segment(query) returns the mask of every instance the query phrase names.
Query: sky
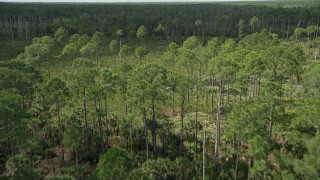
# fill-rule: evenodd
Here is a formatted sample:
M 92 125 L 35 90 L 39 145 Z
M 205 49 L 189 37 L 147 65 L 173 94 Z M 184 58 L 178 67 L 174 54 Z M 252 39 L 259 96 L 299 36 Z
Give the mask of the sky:
M 263 1 L 261 0 L 0 0 L 0 2 L 83 2 L 81 3 L 86 2 L 86 3 L 95 2 L 105 2 L 109 3 L 114 2 L 209 2 L 224 1 L 228 2 L 229 1 Z

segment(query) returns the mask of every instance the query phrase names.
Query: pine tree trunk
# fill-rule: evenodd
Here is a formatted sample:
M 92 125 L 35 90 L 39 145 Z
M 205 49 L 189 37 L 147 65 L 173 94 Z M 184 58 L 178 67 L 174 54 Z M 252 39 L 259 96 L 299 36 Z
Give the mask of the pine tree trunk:
M 62 130 L 62 126 L 60 112 L 60 108 L 58 104 L 57 107 L 57 112 L 58 116 L 59 128 L 60 139 L 61 151 L 61 156 L 62 164 L 63 168 L 65 166 L 64 157 L 64 146 L 62 141 L 63 137 Z
M 165 130 L 164 128 L 163 132 L 162 137 L 163 135 L 162 140 L 162 146 L 163 156 L 165 156 L 165 133 L 166 135 Z
M 272 136 L 273 124 L 272 119 L 270 119 L 269 124 L 269 129 L 268 127 L 269 131 L 269 137 L 271 140 Z
M 206 147 L 205 149 L 206 145 L 206 143 L 205 136 L 206 138 L 205 131 L 204 129 L 203 145 L 203 180 L 205 180 L 205 161 L 206 163 L 205 158 L 205 151 Z
M 33 157 L 32 159 L 33 155 L 32 151 L 31 150 L 29 156 L 30 164 L 30 168 L 33 168 Z
M 173 89 L 172 96 L 172 116 L 176 115 L 175 114 L 175 93 Z
M 84 86 L 83 91 L 84 98 L 83 103 L 84 112 L 85 124 L 85 132 L 87 132 L 88 125 L 87 114 L 86 102 L 85 98 L 86 94 L 86 90 Z
M 99 112 L 99 134 L 101 149 L 103 153 L 105 150 L 103 140 L 102 126 L 102 122 L 101 109 L 100 104 L 99 102 L 97 107 L 97 102 L 95 99 L 95 104 L 97 112 Z
M 78 155 L 77 148 L 75 148 L 76 164 L 76 176 L 77 180 L 79 180 L 80 179 L 79 174 L 78 161 Z
M 198 108 L 199 96 L 198 98 L 199 91 L 198 93 L 199 89 L 198 85 L 197 83 L 196 92 L 196 110 L 195 125 L 195 134 L 194 138 L 195 148 L 195 162 L 197 162 L 197 152 L 198 154 L 197 149 L 197 143 L 198 127 Z
M 190 99 L 190 92 L 188 89 L 187 96 L 187 102 L 186 113 L 190 112 L 189 111 Z
M 174 90 L 175 86 L 175 61 L 173 57 L 172 71 L 173 75 L 173 82 L 174 82 L 173 86 L 172 101 L 173 106 L 171 107 L 173 107 L 172 112 L 174 116 L 175 113 L 175 102 L 174 104 L 175 96 L 175 88 Z
M 290 27 L 290 20 L 288 18 L 287 31 L 287 37 L 286 35 L 287 39 L 289 39 L 289 35 Z
M 185 114 L 184 109 L 184 100 L 183 98 L 181 105 L 181 115 L 180 113 L 181 119 L 181 123 L 180 138 L 180 156 L 182 156 L 183 146 L 183 136 L 184 122 L 184 118 Z
M 230 82 L 228 82 L 228 86 L 227 97 L 227 101 L 229 105 L 230 99 Z
M 153 153 L 156 160 L 157 158 L 157 148 L 156 135 L 156 131 L 157 127 L 155 126 L 157 126 L 156 121 L 155 109 L 154 102 L 152 102 L 152 120 L 153 124 L 152 131 L 152 135 L 153 149 Z
M 108 148 L 109 142 L 108 140 L 109 136 L 109 128 L 108 115 L 107 100 L 107 95 L 105 95 L 105 111 L 106 115 L 105 113 L 106 128 L 106 148 Z
M 208 88 L 208 71 L 207 73 L 208 69 L 208 63 L 207 61 L 206 66 L 205 81 L 205 102 L 207 106 L 209 106 L 208 103 L 209 103 Z
M 223 110 L 224 93 L 224 84 L 223 80 L 221 80 L 220 91 L 220 98 L 218 106 L 217 118 L 216 125 L 216 132 L 215 149 L 214 153 L 215 157 L 215 162 L 218 156 L 219 147 L 220 143 L 220 129 L 221 121 Z
M 12 153 L 14 152 L 10 152 L 10 149 L 11 145 L 9 145 L 13 142 L 9 139 L 11 139 L 8 135 L 7 140 L 7 144 L 6 142 L 7 148 L 6 147 L 7 151 L 7 155 L 6 153 L 7 157 L 10 153 L 14 154 Z M 9 121 L 10 123 L 9 118 L 6 118 L 7 122 L 6 120 L 7 127 L 6 125 L 7 134 L 10 134 L 10 126 Z
M 132 131 L 132 118 L 130 118 L 129 123 L 129 129 L 130 143 L 130 151 L 132 155 L 133 146 L 133 142 Z M 125 102 L 126 100 L 126 105 L 125 112 L 126 118 L 128 115 L 128 106 L 127 95 L 127 91 L 126 94 L 126 98 Z
M 83 99 L 84 97 L 83 102 L 84 115 L 85 123 L 85 137 L 87 137 L 86 141 L 88 142 L 86 142 L 87 144 L 87 148 L 89 148 L 91 143 L 90 140 L 90 136 L 91 135 L 87 136 L 88 134 L 88 122 L 87 113 L 86 98 L 85 100 L 86 96 L 86 89 L 84 86 L 83 91 Z
M 211 98 L 211 110 L 212 120 L 214 117 L 214 93 L 213 88 L 214 84 L 213 75 L 211 78 L 211 87 L 212 85 L 211 89 L 212 87 Z
M 256 91 L 256 81 L 255 83 L 256 80 L 254 76 L 254 81 L 252 95 L 252 99 L 254 103 Z
M 248 175 L 247 179 L 250 180 L 251 176 L 250 178 L 251 174 L 250 176 L 251 165 L 251 161 L 252 161 L 251 157 L 249 157 L 248 164 Z
M 238 179 L 237 178 L 238 170 L 239 154 L 239 146 L 240 142 L 238 142 L 237 149 L 236 162 L 234 176 L 234 180 Z
M 145 139 L 146 145 L 147 157 L 147 161 L 149 158 L 149 150 L 148 139 L 147 124 L 146 120 L 147 121 L 146 115 L 147 117 L 146 113 L 146 109 L 144 106 L 143 113 L 143 119 L 145 128 L 144 126 Z
M 21 101 L 22 105 L 22 109 L 23 111 L 25 107 L 24 103 L 25 105 L 25 99 L 24 95 L 21 95 L 22 99 L 22 103 Z

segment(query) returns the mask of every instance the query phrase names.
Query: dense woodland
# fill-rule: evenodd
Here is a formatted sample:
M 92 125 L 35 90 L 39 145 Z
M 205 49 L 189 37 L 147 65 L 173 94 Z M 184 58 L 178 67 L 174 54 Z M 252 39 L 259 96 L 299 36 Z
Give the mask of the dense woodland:
M 12 41 L 1 41 L 0 48 L 1 55 L 0 60 L 15 58 L 17 53 L 22 53 L 26 45 L 35 37 L 51 35 L 60 27 L 64 27 L 70 34 L 87 34 L 91 36 L 96 32 L 102 32 L 104 36 L 116 38 L 116 31 L 122 28 L 123 32 L 122 37 L 130 40 L 135 38 L 137 29 L 144 24 L 148 30 L 148 36 L 153 38 L 161 36 L 165 38 L 168 42 L 175 41 L 179 46 L 187 37 L 198 35 L 198 27 L 200 30 L 201 39 L 212 37 L 238 37 L 238 24 L 241 19 L 244 20 L 243 27 L 246 34 L 252 33 L 252 28 L 256 31 L 267 29 L 271 32 L 278 34 L 281 39 L 287 39 L 294 33 L 294 29 L 298 27 L 305 28 L 310 25 L 319 25 L 319 0 L 297 1 L 291 0 L 288 2 L 279 1 L 273 2 L 231 2 L 204 4 L 199 3 L 191 4 L 156 4 L 152 3 L 148 4 L 78 4 L 68 4 L 42 3 L 36 4 L 0 3 L 0 39 L 10 40 Z M 253 27 L 250 19 L 255 16 L 259 18 Z M 202 21 L 200 28 L 194 23 L 197 19 Z
M 0 3 L 0 179 L 237 179 L 320 179 L 320 169 L 320 57 L 320 7 L 317 1 L 299 2 L 252 2 L 197 4 L 20 4 Z

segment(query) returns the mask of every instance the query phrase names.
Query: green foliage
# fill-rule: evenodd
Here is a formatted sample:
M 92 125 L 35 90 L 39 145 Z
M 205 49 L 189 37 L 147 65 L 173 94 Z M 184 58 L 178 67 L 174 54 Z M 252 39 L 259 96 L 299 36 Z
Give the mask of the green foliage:
M 0 61 L 6 60 L 13 59 L 19 54 L 23 53 L 26 45 L 29 44 L 29 41 L 21 40 L 12 40 L 10 41 L 0 40 Z
M 55 77 L 49 80 L 44 88 L 44 93 L 49 95 L 47 97 L 47 98 L 49 102 L 53 103 L 57 103 L 59 106 L 59 103 L 63 103 L 70 94 L 70 92 L 68 88 L 66 86 L 65 82 L 58 78 Z
M 135 170 L 131 172 L 131 177 L 133 178 L 137 178 L 139 179 L 149 177 L 147 178 L 154 179 L 167 179 L 174 178 L 175 176 L 175 171 L 174 162 L 168 159 L 158 158 L 160 159 L 154 160 L 149 160 L 143 163 L 141 168 L 139 170 Z
M 93 67 L 95 67 L 95 65 L 93 61 L 86 58 L 78 58 L 73 61 L 73 67 L 74 73 L 72 73 L 71 77 L 73 80 L 73 85 L 75 89 L 79 92 L 80 92 L 85 88 L 94 83 L 94 79 L 98 74 L 97 70 Z
M 119 37 L 121 37 L 123 35 L 123 31 L 124 30 L 120 29 L 116 31 L 116 35 Z
M 162 33 L 165 29 L 165 25 L 164 27 L 161 23 L 159 24 L 158 24 L 157 28 L 154 29 L 155 32 L 159 32 L 160 36 L 161 36 Z
M 83 47 L 85 45 L 90 42 L 90 37 L 86 34 L 84 34 L 80 36 L 77 42 L 77 44 L 79 47 Z
M 104 36 L 102 32 L 95 32 L 90 41 L 91 42 L 97 45 L 98 46 L 102 44 L 104 40 Z
M 199 39 L 197 37 L 193 36 L 191 36 L 183 42 L 183 45 L 178 49 L 179 53 L 180 57 L 179 55 L 180 62 L 178 62 L 187 67 L 189 73 L 192 73 L 196 62 L 196 57 L 197 49 L 200 45 Z
M 224 78 L 224 79 L 235 74 L 238 70 L 239 69 L 239 65 L 237 61 L 238 56 L 239 57 L 237 53 L 228 53 L 230 54 L 215 57 L 210 63 L 210 64 L 212 68 L 212 72 L 218 76 L 216 77 Z
M 77 178 L 72 177 L 74 176 L 68 175 L 59 175 L 57 176 L 56 176 L 50 179 L 51 180 L 74 180 Z
M 58 42 L 63 45 L 67 40 L 68 36 L 68 33 L 66 29 L 62 27 L 58 28 L 54 34 L 54 36 L 57 42 Z
M 135 50 L 135 56 L 139 58 L 140 60 L 144 57 L 145 57 L 147 53 L 147 49 L 140 46 L 138 46 Z
M 34 38 L 31 45 L 25 47 L 25 52 L 20 57 L 26 61 L 27 63 L 36 64 L 40 61 L 44 59 L 49 56 L 49 53 L 54 44 L 54 40 L 49 36 L 45 36 L 38 38 L 39 37 Z
M 318 63 L 316 64 L 311 66 L 311 68 L 302 75 L 304 76 L 302 76 L 306 91 L 308 91 L 306 92 L 311 94 L 309 95 L 319 95 L 320 91 L 320 80 L 319 82 L 320 76 L 320 64 Z
M 201 20 L 197 20 L 196 22 L 195 20 L 195 25 L 198 26 L 200 26 L 202 24 Z
M 248 50 L 264 49 L 271 46 L 278 45 L 280 42 L 278 38 L 278 35 L 271 33 L 267 30 L 262 30 L 261 32 L 257 32 L 253 34 L 249 35 L 244 38 L 239 42 L 239 46 Z
M 38 85 L 37 83 L 43 82 L 42 81 L 42 77 L 39 71 L 35 68 L 30 65 L 20 61 L 11 60 L 9 61 L 5 61 L 0 63 L 0 70 L 1 68 L 0 74 L 2 78 L 0 81 L 0 85 L 2 88 L 2 90 L 6 90 L 12 92 L 18 93 L 22 96 L 26 97 L 32 97 Z
M 73 148 L 78 148 L 81 144 L 81 140 L 82 140 L 84 135 L 81 126 L 80 126 L 76 124 L 73 124 L 65 130 L 64 135 L 63 143 L 67 146 Z
M 186 100 L 187 96 L 187 92 L 193 89 L 195 82 L 189 77 L 184 75 L 180 75 L 175 78 L 176 91 L 178 94 L 182 102 Z
M 137 36 L 138 38 L 142 38 L 146 36 L 147 36 L 148 32 L 145 26 L 142 25 L 142 27 L 141 25 L 137 31 Z
M 129 47 L 126 45 L 122 45 L 124 46 L 121 46 L 119 53 L 120 58 L 121 57 L 124 57 L 128 55 L 129 53 Z
M 109 69 L 104 68 L 100 70 L 100 76 L 102 80 L 102 82 L 100 86 L 100 90 L 103 95 L 107 95 L 109 96 L 115 93 L 119 84 L 119 76 L 111 70 Z
M 134 73 L 135 75 L 133 81 L 132 79 L 133 84 L 130 84 L 131 92 L 134 92 L 136 97 L 139 99 L 143 98 L 148 99 L 153 103 L 164 98 L 165 94 L 164 88 L 165 89 L 168 83 L 168 77 L 166 69 L 156 64 L 148 64 L 140 67 L 136 69 Z
M 149 160 L 143 163 L 141 167 L 132 171 L 131 172 L 129 177 L 135 179 L 180 179 L 191 178 L 193 175 L 191 170 L 190 172 L 190 166 L 192 166 L 190 162 L 187 158 L 178 157 L 175 161 L 171 161 L 170 159 L 166 158 L 160 158 L 156 160 Z
M 191 37 L 190 37 L 186 40 L 183 42 L 183 46 L 182 47 L 189 50 L 192 50 L 198 47 L 199 45 L 199 39 L 197 37 L 193 36 Z
M 35 57 L 42 56 L 49 52 L 49 51 L 53 44 L 53 39 L 51 37 L 47 36 L 44 36 L 40 38 L 34 38 L 31 45 L 30 46 L 26 46 L 25 51 L 26 54 L 32 56 L 30 57 Z
M 303 171 L 301 172 L 304 176 L 305 178 L 316 179 L 319 177 L 320 173 L 319 164 L 320 166 L 320 161 L 318 157 L 319 157 L 320 153 L 318 146 L 320 142 L 320 137 L 318 133 L 317 136 L 314 138 L 310 139 L 308 143 L 307 144 L 307 149 L 308 151 L 305 156 L 303 160 L 303 166 L 302 166 Z M 297 168 L 301 168 L 302 167 L 297 167 Z
M 131 160 L 128 153 L 124 150 L 116 147 L 109 149 L 100 159 L 97 168 L 97 174 L 99 179 L 123 179 L 127 176 L 130 171 L 132 167 L 131 164 Z
M 20 179 L 24 180 L 25 178 L 25 180 L 30 179 L 37 179 L 44 178 L 47 173 L 47 171 L 43 169 L 37 168 L 22 168 L 15 172 L 13 176 L 12 175 L 12 179 L 18 179 L 16 180 Z
M 87 44 L 80 49 L 80 53 L 85 57 L 91 57 L 95 52 L 97 48 L 97 44 L 96 44 L 92 42 L 91 42 Z
M 245 35 L 244 29 L 244 25 L 245 21 L 242 19 L 241 18 L 238 24 L 239 32 L 239 37 L 238 35 L 239 39 L 242 39 Z
M 76 44 L 77 43 L 68 43 L 70 44 L 65 44 L 67 45 L 63 48 L 62 53 L 62 55 L 70 54 L 73 55 L 77 55 L 79 53 L 79 49 Z
M 117 50 L 118 44 L 117 46 L 117 41 L 116 40 L 112 40 L 109 45 L 109 51 L 114 54 Z
M 170 43 L 167 48 L 166 50 L 172 54 L 175 55 L 179 54 L 178 53 L 178 48 L 179 46 L 175 43 Z
M 254 162 L 253 166 L 251 170 L 252 176 L 257 177 L 265 177 L 265 174 L 267 170 L 267 165 L 265 160 L 265 156 L 268 146 L 268 144 L 261 136 L 257 135 L 258 136 L 254 136 L 251 140 L 250 138 L 249 142 L 248 142 L 250 146 L 249 147 L 248 153 L 254 158 Z
M 62 177 L 69 178 L 77 179 L 75 178 L 77 175 L 77 168 L 75 166 L 71 166 L 69 167 L 63 168 L 62 172 L 60 173 L 62 173 Z M 78 173 L 81 174 L 78 176 L 82 177 L 85 172 L 83 168 L 85 167 L 80 167 L 80 169 L 78 169 Z
M 17 94 L 11 93 L 4 91 L 0 91 L 0 121 L 2 125 L 3 123 L 3 128 L 0 129 L 1 136 L 1 140 L 6 140 L 6 138 L 10 138 L 14 142 L 20 141 L 23 136 L 23 132 L 20 131 L 23 126 L 23 118 L 25 117 L 25 113 L 22 108 L 21 103 L 22 105 L 22 97 Z
M 148 35 L 148 31 L 144 25 L 143 25 L 139 27 L 136 33 L 137 37 L 141 39 L 141 45 L 143 48 L 144 44 L 144 41 L 143 43 L 144 38 Z
M 254 28 L 255 24 L 259 21 L 259 18 L 255 16 L 251 18 L 250 21 L 250 25 L 252 29 L 253 34 L 254 32 Z

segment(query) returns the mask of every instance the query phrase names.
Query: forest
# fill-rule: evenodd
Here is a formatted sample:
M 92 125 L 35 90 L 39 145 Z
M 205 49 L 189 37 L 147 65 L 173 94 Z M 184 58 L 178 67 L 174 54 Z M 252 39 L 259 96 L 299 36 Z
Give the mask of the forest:
M 320 1 L 284 1 L 194 3 L 31 3 L 0 3 L 0 179 L 16 180 L 33 179 L 63 180 L 98 179 L 104 180 L 125 179 L 274 179 L 320 179 Z

